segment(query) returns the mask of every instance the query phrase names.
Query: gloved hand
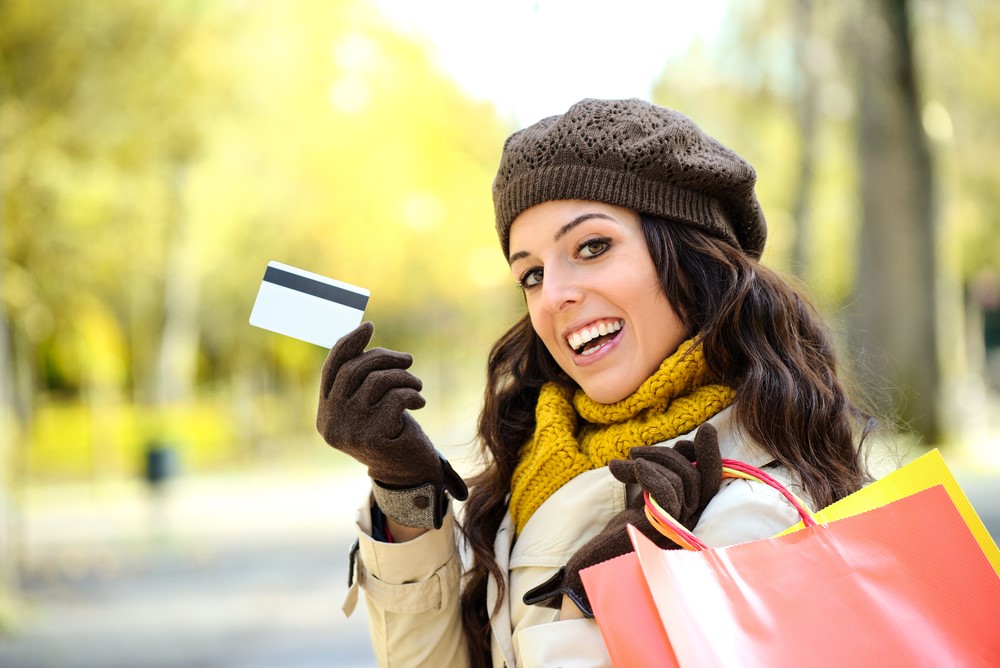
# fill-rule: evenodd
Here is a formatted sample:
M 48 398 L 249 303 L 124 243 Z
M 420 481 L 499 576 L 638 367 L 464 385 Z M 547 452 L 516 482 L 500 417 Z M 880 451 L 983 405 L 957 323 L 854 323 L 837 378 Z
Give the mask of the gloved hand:
M 716 428 L 708 422 L 700 426 L 693 441 L 687 439 L 677 442 L 673 448 L 654 446 L 635 447 L 630 452 L 630 459 L 610 461 L 609 468 L 615 478 L 627 484 L 636 483 L 683 525 L 690 530 L 696 525 L 705 507 L 718 491 L 721 484 L 722 474 L 722 464 Z
M 717 492 L 721 484 L 722 466 L 716 430 L 711 424 L 706 423 L 700 426 L 693 441 L 683 439 L 673 447 L 643 446 L 632 448 L 629 460 L 614 460 L 609 463 L 609 469 L 615 478 L 627 484 L 636 483 L 651 494 L 663 509 L 689 529 L 693 529 L 705 507 Z M 562 595 L 567 595 L 588 618 L 594 616 L 578 572 L 585 568 L 633 551 L 626 529 L 626 524 L 632 524 L 662 549 L 677 549 L 677 545 L 664 536 L 650 524 L 644 513 L 644 501 L 641 494 L 627 508 L 612 519 L 601 532 L 581 547 L 552 578 L 527 592 L 522 599 L 527 605 L 539 604 L 554 608 L 560 608 Z
M 420 394 L 422 382 L 407 370 L 412 363 L 412 355 L 379 348 L 364 351 L 374 332 L 373 323 L 365 322 L 339 340 L 331 350 L 323 368 L 317 417 L 317 429 L 327 443 L 367 466 L 369 475 L 374 481 L 373 492 L 379 506 L 388 517 L 406 526 L 440 528 L 448 503 L 446 491 L 460 501 L 468 497 L 465 483 L 433 446 L 419 425 L 407 411 L 422 408 L 426 402 Z

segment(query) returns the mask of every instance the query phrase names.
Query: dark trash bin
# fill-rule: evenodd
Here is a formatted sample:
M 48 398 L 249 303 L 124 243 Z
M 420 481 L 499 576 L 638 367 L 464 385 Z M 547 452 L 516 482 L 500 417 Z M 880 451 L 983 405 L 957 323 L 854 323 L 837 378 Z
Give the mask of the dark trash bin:
M 177 475 L 179 468 L 178 457 L 175 448 L 171 445 L 159 443 L 153 443 L 147 448 L 144 475 L 146 481 L 152 487 L 158 487 Z

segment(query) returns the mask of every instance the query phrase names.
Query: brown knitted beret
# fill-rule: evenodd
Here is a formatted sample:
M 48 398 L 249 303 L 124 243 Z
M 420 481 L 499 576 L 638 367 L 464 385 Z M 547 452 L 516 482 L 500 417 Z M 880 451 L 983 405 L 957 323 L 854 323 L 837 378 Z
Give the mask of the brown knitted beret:
M 730 241 L 755 259 L 760 257 L 766 240 L 766 222 L 754 192 L 756 174 L 753 168 L 736 154 L 703 132 L 693 121 L 678 112 L 637 99 L 621 100 L 586 99 L 572 106 L 564 115 L 546 118 L 511 135 L 505 143 L 493 190 L 497 230 L 505 255 L 509 256 L 509 234 L 512 221 L 525 209 L 548 200 L 577 199 L 603 202 L 688 224 Z

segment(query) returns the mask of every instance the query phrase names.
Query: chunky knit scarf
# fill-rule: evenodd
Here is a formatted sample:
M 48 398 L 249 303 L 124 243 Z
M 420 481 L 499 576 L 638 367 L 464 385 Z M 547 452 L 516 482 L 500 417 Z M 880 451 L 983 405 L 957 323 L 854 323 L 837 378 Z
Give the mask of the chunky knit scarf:
M 536 426 L 534 436 L 522 451 L 520 461 L 513 475 L 510 508 L 518 535 L 538 507 L 560 487 L 581 473 L 607 465 L 610 460 L 627 458 L 631 447 L 658 443 L 688 432 L 731 404 L 735 393 L 729 386 L 708 383 L 708 372 L 700 345 L 693 348 L 693 340 L 687 340 L 632 395 L 614 404 L 600 404 L 591 399 L 581 390 L 574 391 L 552 383 L 543 385 L 536 407 Z

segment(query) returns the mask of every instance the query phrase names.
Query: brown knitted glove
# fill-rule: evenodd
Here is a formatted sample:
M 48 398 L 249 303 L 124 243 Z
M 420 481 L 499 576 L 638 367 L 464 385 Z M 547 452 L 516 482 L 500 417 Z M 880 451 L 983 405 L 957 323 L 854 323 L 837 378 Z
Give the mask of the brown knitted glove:
M 646 491 L 669 513 L 689 529 L 693 529 L 705 507 L 718 491 L 721 481 L 722 467 L 716 429 L 707 423 L 700 426 L 693 442 L 689 440 L 680 441 L 674 447 L 652 446 L 635 447 L 630 452 L 630 459 L 610 461 L 609 466 L 612 476 L 624 483 L 637 483 Z M 675 549 L 679 547 L 650 525 L 644 513 L 644 501 L 641 494 L 626 509 L 613 518 L 602 531 L 580 548 L 552 578 L 527 592 L 522 599 L 527 605 L 539 604 L 554 608 L 561 607 L 562 595 L 567 595 L 587 617 L 592 617 L 593 613 L 579 574 L 580 570 L 632 551 L 632 546 L 626 531 L 626 524 L 632 524 L 662 549 Z
M 461 478 L 435 449 L 418 424 L 407 411 L 422 408 L 426 402 L 419 393 L 422 387 L 421 381 L 406 370 L 412 365 L 412 355 L 379 348 L 363 351 L 373 335 L 373 323 L 365 322 L 339 340 L 331 350 L 323 368 L 317 417 L 317 429 L 327 443 L 367 466 L 369 475 L 375 482 L 373 493 L 380 507 L 387 516 L 404 525 L 440 528 L 448 504 L 446 492 L 460 500 L 467 498 L 467 488 Z
M 693 440 L 681 440 L 672 448 L 657 446 L 632 447 L 629 460 L 617 460 L 609 462 L 609 469 L 615 478 L 627 484 L 636 483 L 651 494 L 656 501 L 686 528 L 691 529 L 696 525 L 705 506 L 717 493 L 721 483 L 722 465 L 717 433 L 713 425 L 706 423 L 700 426 Z

